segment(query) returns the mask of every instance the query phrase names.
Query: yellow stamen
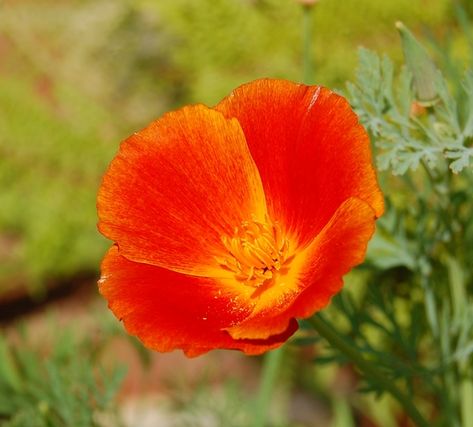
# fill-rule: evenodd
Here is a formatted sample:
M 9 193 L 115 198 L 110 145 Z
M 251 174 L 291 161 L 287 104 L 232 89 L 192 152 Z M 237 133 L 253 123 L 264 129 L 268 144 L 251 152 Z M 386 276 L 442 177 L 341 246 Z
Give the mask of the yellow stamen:
M 221 240 L 228 253 L 226 257 L 216 258 L 221 267 L 234 273 L 235 279 L 250 286 L 258 287 L 269 280 L 273 280 L 276 273 L 285 274 L 288 268 L 288 264 L 293 257 L 289 253 L 289 240 L 283 236 L 281 228 L 278 223 L 274 223 L 267 217 L 265 223 L 254 219 L 242 222 L 240 227 L 235 227 L 233 237 L 223 236 Z

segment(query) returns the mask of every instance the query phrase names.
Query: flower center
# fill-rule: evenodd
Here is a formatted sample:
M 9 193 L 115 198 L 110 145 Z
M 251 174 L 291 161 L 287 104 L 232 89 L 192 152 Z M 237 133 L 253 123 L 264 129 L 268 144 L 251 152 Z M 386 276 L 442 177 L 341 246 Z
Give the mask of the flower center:
M 266 222 L 261 222 L 255 219 L 248 221 L 243 221 L 240 227 L 235 228 L 233 237 L 222 236 L 221 240 L 228 252 L 228 256 L 216 259 L 221 267 L 234 273 L 236 280 L 243 282 L 247 285 L 257 287 L 268 281 L 273 280 L 277 272 L 283 274 L 287 272 L 288 264 L 292 257 L 289 256 L 289 241 L 282 234 L 281 228 L 278 223 L 274 223 L 266 216 Z

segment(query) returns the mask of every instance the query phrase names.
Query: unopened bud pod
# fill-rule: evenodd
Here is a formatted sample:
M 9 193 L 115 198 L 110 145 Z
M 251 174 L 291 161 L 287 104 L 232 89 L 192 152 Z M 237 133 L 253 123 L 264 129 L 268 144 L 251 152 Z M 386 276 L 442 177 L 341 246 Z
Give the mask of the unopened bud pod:
M 311 7 L 316 4 L 319 0 L 296 0 L 296 2 L 306 7 Z
M 425 49 L 403 23 L 398 21 L 396 27 L 400 33 L 406 64 L 413 77 L 413 83 L 415 92 L 417 97 L 416 101 L 422 106 L 427 107 L 434 105 L 437 100 L 437 93 L 435 83 L 437 76 L 437 70 L 431 58 Z

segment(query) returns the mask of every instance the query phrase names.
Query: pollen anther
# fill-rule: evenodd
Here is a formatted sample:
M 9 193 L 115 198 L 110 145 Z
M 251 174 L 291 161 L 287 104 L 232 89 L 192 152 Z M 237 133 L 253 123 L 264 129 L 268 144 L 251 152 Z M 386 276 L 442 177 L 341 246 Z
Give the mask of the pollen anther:
M 250 286 L 257 287 L 269 280 L 273 280 L 277 272 L 285 273 L 288 262 L 293 258 L 289 256 L 289 243 L 287 238 L 283 237 L 282 231 L 280 225 L 266 217 L 265 222 L 261 222 L 254 218 L 250 221 L 243 221 L 240 227 L 235 227 L 233 237 L 222 236 L 221 240 L 228 253 L 227 257 L 217 258 L 217 262 L 225 269 L 234 273 L 236 280 L 240 281 Z

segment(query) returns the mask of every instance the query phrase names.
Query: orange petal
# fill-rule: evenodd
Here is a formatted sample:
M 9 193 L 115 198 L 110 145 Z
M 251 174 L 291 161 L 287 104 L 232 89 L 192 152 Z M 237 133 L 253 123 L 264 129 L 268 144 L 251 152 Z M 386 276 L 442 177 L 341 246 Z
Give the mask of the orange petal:
M 251 312 L 251 307 L 239 303 L 239 296 L 232 287 L 212 279 L 189 276 L 151 265 L 130 261 L 119 254 L 117 246 L 113 246 L 104 258 L 102 265 L 102 276 L 99 282 L 100 293 L 108 300 L 110 308 L 117 317 L 122 320 L 128 332 L 136 336 L 149 348 L 162 352 L 183 349 L 188 356 L 193 357 L 214 349 L 220 348 L 241 350 L 248 354 L 259 354 L 279 346 L 297 329 L 297 322 L 293 321 L 281 332 L 265 339 L 249 340 L 235 340 L 223 329 L 239 322 Z
M 215 107 L 227 117 L 236 117 L 240 123 L 261 176 L 271 217 L 286 225 L 288 232 L 297 237 L 301 245 L 309 243 L 326 224 L 341 204 L 350 197 L 358 197 L 370 205 L 378 217 L 383 213 L 383 199 L 377 183 L 370 152 L 369 138 L 345 99 L 323 87 L 307 86 L 282 80 L 263 79 L 241 86 Z
M 298 254 L 291 264 L 288 276 L 278 278 L 275 284 L 258 299 L 251 315 L 241 322 L 227 329 L 231 336 L 238 339 L 270 336 L 286 329 L 288 324 L 292 318 L 305 318 L 310 316 L 327 305 L 331 298 L 342 288 L 342 276 L 364 260 L 367 244 L 374 231 L 375 213 L 368 204 L 358 198 L 351 198 L 340 206 L 325 227 L 302 253 Z
M 234 227 L 254 216 L 263 220 L 266 212 L 265 197 L 258 171 L 250 154 L 242 131 L 237 121 L 225 119 L 222 114 L 202 105 L 196 105 L 169 113 L 123 142 L 118 153 L 105 175 L 98 195 L 99 230 L 108 238 L 118 243 L 122 255 L 133 261 L 143 262 L 185 273 L 204 276 L 214 276 L 222 272 L 213 258 L 227 253 L 220 239 L 222 235 L 232 235 Z

